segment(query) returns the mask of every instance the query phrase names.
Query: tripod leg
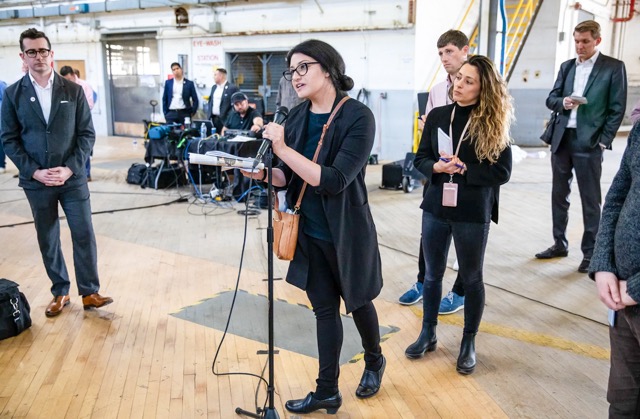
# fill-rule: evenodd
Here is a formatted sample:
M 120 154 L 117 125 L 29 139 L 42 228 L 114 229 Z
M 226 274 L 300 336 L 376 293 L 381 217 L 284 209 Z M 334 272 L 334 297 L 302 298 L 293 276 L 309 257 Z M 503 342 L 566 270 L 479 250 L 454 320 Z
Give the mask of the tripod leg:
M 262 419 L 263 416 L 259 414 L 247 411 L 242 409 L 238 407 L 238 408 L 234 409 L 236 414 L 245 416 L 258 419 Z

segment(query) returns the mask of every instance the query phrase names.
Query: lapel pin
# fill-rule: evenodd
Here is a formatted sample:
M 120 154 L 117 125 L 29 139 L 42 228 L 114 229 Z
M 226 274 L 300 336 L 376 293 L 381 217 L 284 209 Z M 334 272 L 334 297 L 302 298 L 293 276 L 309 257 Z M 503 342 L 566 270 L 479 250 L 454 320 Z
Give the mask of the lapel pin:
M 30 100 L 31 102 L 35 102 L 36 101 L 35 97 L 31 97 Z

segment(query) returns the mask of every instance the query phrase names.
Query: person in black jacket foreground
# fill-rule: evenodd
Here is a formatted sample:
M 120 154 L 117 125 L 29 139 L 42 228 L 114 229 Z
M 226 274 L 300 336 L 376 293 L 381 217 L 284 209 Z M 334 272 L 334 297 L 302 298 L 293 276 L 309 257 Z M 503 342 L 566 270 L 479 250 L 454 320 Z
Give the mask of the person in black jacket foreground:
M 509 130 L 513 116 L 511 101 L 504 82 L 489 59 L 483 56 L 472 56 L 460 69 L 454 81 L 452 92 L 453 104 L 433 109 L 428 115 L 415 160 L 415 167 L 428 177 L 429 185 L 422 203 L 423 215 L 422 232 L 426 271 L 423 293 L 423 325 L 418 339 L 406 349 L 405 354 L 410 359 L 421 358 L 425 352 L 436 350 L 436 329 L 439 303 L 442 296 L 442 284 L 450 242 L 453 237 L 459 263 L 459 272 L 465 292 L 464 327 L 460 353 L 457 363 L 457 371 L 462 374 L 471 374 L 476 366 L 475 341 L 484 308 L 483 260 L 491 221 L 498 222 L 499 186 L 509 181 L 512 164 Z M 452 139 L 447 148 L 443 145 L 444 133 Z
M 299 97 L 307 100 L 292 110 L 284 127 L 271 123 L 266 126 L 262 137 L 272 141 L 273 150 L 282 163 L 273 170 L 272 184 L 277 187 L 287 187 L 287 205 L 292 209 L 304 182 L 308 183 L 301 206 L 301 218 L 297 248 L 287 274 L 287 281 L 306 291 L 316 317 L 319 366 L 316 391 L 310 393 L 303 399 L 286 401 L 286 409 L 295 413 L 307 413 L 320 409 L 334 414 L 343 403 L 338 387 L 339 362 L 343 333 L 340 311 L 340 297 L 344 300 L 347 313 L 351 313 L 362 340 L 364 350 L 365 370 L 356 392 L 358 398 L 368 398 L 378 393 L 386 362 L 381 350 L 377 312 L 372 302 L 380 292 L 382 286 L 381 263 L 375 227 L 370 210 L 364 178 L 367 161 L 375 139 L 375 122 L 372 112 L 363 104 L 353 99 L 347 100 L 338 111 L 326 132 L 316 163 L 311 162 L 322 133 L 332 111 L 353 86 L 353 80 L 345 74 L 344 60 L 332 46 L 317 40 L 308 40 L 292 48 L 287 57 L 289 68 L 283 75 L 291 82 Z M 265 181 L 266 171 L 243 174 Z

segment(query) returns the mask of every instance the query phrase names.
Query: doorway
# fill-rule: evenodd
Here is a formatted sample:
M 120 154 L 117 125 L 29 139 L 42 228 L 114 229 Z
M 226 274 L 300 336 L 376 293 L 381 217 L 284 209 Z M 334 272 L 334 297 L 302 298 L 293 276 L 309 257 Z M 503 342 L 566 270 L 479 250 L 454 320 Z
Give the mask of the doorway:
M 162 86 L 156 32 L 144 33 L 108 35 L 103 36 L 103 42 L 106 59 L 107 74 L 110 91 L 110 99 L 112 131 L 114 135 L 131 136 L 144 136 L 144 120 L 150 120 L 152 111 L 151 100 L 158 100 L 159 92 Z
M 278 51 L 280 52 L 267 52 L 239 53 L 231 54 L 231 65 L 232 83 L 242 90 L 249 98 L 250 102 L 255 104 L 258 111 L 269 120 L 276 109 L 276 102 L 280 77 L 287 68 L 285 59 L 286 57 L 286 52 Z

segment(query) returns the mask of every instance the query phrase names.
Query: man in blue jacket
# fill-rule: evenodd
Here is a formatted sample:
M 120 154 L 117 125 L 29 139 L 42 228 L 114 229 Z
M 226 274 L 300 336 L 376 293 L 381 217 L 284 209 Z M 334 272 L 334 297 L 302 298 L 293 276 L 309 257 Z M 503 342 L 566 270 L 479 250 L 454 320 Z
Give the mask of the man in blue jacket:
M 183 124 L 186 117 L 190 118 L 197 111 L 199 102 L 194 83 L 183 76 L 183 71 L 179 63 L 175 62 L 171 64 L 171 68 L 173 75 L 173 79 L 167 80 L 164 87 L 163 100 L 163 107 L 166 123 L 174 123 Z

